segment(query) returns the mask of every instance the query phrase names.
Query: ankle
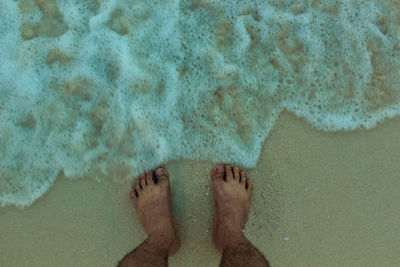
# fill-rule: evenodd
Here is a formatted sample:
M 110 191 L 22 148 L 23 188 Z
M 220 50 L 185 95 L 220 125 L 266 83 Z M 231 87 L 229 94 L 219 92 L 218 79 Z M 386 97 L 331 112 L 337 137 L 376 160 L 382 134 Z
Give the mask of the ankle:
M 220 244 L 222 244 L 222 250 L 225 251 L 229 249 L 234 249 L 247 242 L 247 240 L 243 235 L 238 236 L 240 235 L 229 238 Z
M 227 226 L 219 225 L 221 226 L 217 226 L 217 236 L 223 250 L 230 248 L 233 248 L 237 246 L 242 243 L 246 242 L 247 240 L 243 234 L 242 229 L 233 227 L 234 226 Z
M 154 231 L 153 233 L 149 234 L 146 240 L 147 241 L 152 244 L 152 245 L 155 249 L 156 250 L 163 254 L 164 254 L 166 250 L 167 254 L 168 254 L 171 247 L 176 237 L 173 231 Z

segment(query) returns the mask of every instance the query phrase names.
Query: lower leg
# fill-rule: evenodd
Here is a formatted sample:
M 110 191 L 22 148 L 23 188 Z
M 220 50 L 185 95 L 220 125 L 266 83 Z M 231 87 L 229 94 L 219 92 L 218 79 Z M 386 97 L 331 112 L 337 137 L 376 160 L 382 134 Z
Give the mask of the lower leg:
M 158 266 L 162 267 L 164 266 L 168 266 L 168 260 L 167 262 L 168 254 L 168 247 L 162 247 L 164 238 L 155 236 L 149 236 L 143 243 L 127 255 L 119 262 L 118 267 L 147 267 Z
M 242 237 L 238 238 L 235 242 L 230 245 L 226 245 L 223 250 L 223 254 L 222 259 L 220 265 L 222 267 L 247 267 L 251 266 L 264 267 L 270 267 L 267 261 L 261 253 L 242 235 Z

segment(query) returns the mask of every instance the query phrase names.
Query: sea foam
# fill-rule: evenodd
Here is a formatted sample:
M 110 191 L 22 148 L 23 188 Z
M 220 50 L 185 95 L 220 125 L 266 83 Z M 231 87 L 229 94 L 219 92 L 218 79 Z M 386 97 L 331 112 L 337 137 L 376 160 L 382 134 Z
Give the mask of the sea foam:
M 28 206 L 46 192 L 60 173 L 70 178 L 89 177 L 111 177 L 116 180 L 130 179 L 144 171 L 174 159 L 199 159 L 239 164 L 244 167 L 253 167 L 257 162 L 262 144 L 280 113 L 285 109 L 307 120 L 319 129 L 330 131 L 355 129 L 361 127 L 369 129 L 384 119 L 400 114 L 400 5 L 398 1 L 359 0 L 349 1 L 316 0 L 226 1 L 195 0 L 189 1 L 138 1 L 104 0 L 81 1 L 31 0 L 17 1 L 5 0 L 0 2 L 0 201 L 2 205 Z

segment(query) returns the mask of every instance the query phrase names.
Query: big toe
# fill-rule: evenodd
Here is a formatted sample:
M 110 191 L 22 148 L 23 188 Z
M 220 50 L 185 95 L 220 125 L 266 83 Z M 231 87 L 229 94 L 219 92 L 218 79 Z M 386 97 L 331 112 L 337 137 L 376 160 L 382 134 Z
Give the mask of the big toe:
M 157 180 L 158 183 L 168 183 L 169 181 L 169 175 L 166 169 L 161 167 L 160 167 L 156 169 L 155 173 Z
M 212 179 L 215 183 L 216 182 L 224 180 L 225 170 L 224 166 L 218 165 L 214 167 L 212 171 Z

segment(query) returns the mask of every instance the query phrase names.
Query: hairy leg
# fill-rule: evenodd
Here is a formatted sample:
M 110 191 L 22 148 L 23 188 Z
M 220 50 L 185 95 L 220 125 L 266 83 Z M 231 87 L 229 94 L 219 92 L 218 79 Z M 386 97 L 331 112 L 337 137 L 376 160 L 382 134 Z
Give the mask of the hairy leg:
M 163 247 L 159 244 L 163 244 L 164 238 L 161 237 L 149 236 L 143 243 L 127 255 L 119 262 L 118 267 L 152 267 L 157 266 L 164 267 L 168 266 L 168 247 Z
M 267 261 L 261 253 L 243 236 L 242 240 L 238 240 L 234 245 L 225 247 L 223 250 L 223 254 L 220 266 L 223 267 L 270 267 Z

